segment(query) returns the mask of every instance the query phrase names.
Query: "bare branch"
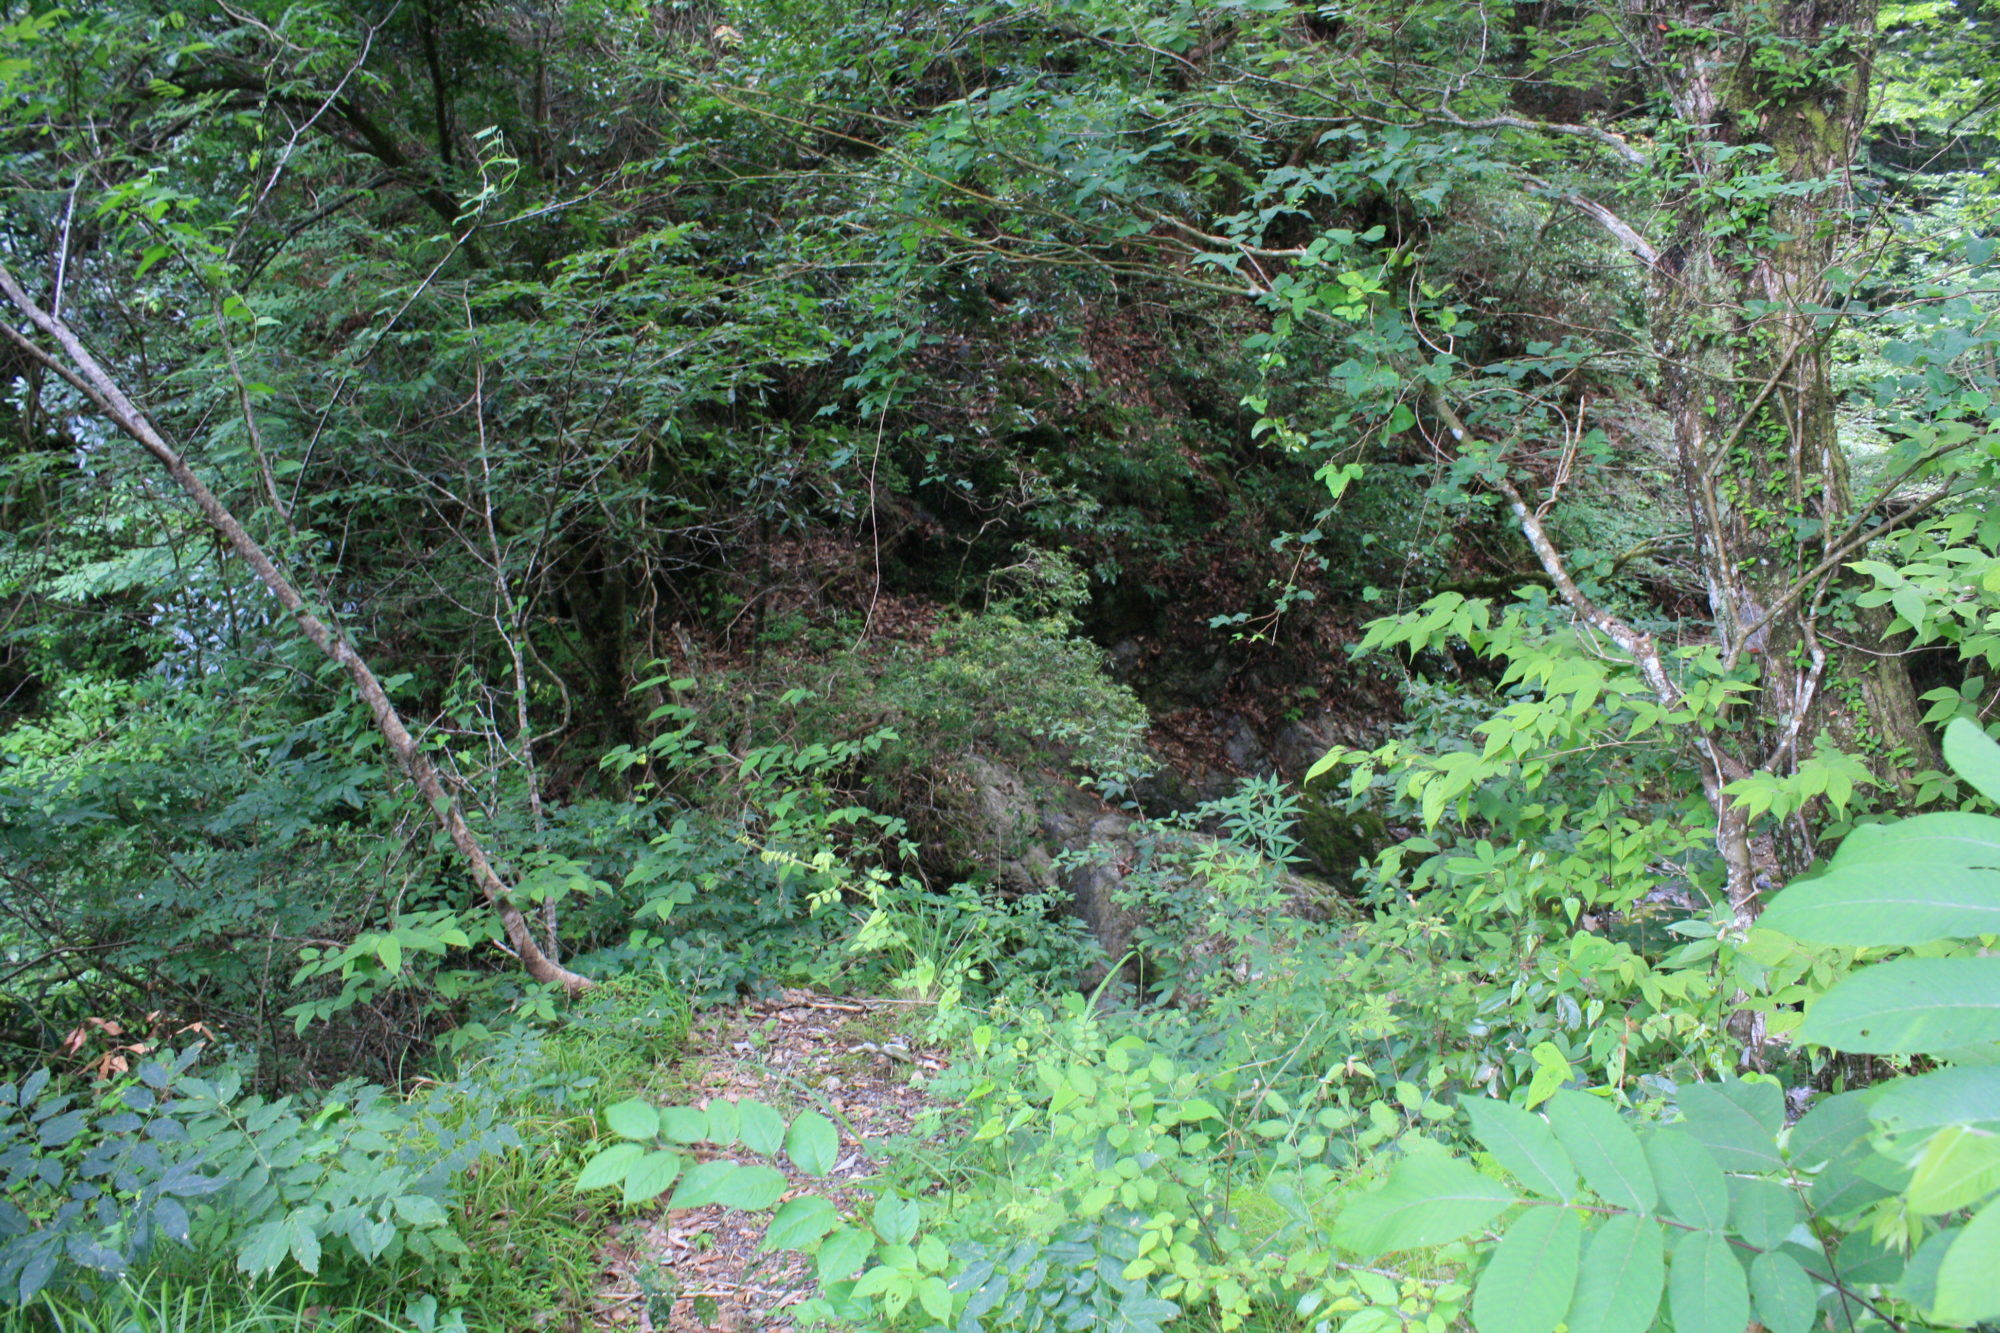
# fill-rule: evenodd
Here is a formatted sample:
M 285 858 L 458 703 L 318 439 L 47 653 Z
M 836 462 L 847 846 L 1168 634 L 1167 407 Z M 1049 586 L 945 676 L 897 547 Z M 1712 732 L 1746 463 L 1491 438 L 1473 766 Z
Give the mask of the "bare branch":
M 66 366 L 12 324 L 0 322 L 8 337 L 80 390 L 120 430 L 154 457 L 230 546 L 248 564 L 318 649 L 340 666 L 369 709 L 378 730 L 441 827 L 460 854 L 486 899 L 499 915 L 511 949 L 530 976 L 576 995 L 593 983 L 550 960 L 539 947 L 507 883 L 497 874 L 455 797 L 421 749 L 377 677 L 341 631 L 313 613 L 298 590 L 231 511 L 129 398 L 68 325 L 35 304 L 4 265 L 0 265 L 0 293 L 43 334 L 55 341 L 69 361 Z
M 1579 124 L 1537 121 L 1505 115 L 1468 120 L 1447 113 L 1433 119 L 1462 128 L 1481 129 L 1504 128 L 1533 133 L 1544 133 L 1585 138 L 1609 149 L 1631 165 L 1643 167 L 1649 162 L 1647 155 L 1633 146 L 1623 137 L 1598 127 Z

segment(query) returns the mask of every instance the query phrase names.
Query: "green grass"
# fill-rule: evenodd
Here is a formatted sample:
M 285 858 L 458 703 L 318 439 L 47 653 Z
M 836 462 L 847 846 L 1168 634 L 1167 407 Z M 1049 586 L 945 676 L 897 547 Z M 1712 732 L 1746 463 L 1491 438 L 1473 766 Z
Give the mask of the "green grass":
M 227 1272 L 183 1281 L 160 1275 L 129 1279 L 92 1299 L 75 1295 L 45 1296 L 28 1305 L 0 1311 L 0 1333 L 293 1333 L 378 1333 L 445 1332 L 461 1326 L 440 1315 L 426 1323 L 421 1308 L 395 1320 L 364 1308 L 326 1304 L 325 1288 L 304 1280 L 273 1286 L 257 1286 Z

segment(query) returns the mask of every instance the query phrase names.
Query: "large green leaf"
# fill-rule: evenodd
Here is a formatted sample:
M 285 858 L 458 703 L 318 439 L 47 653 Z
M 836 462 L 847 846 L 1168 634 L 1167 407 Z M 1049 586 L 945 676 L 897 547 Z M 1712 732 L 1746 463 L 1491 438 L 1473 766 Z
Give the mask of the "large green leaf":
M 650 1201 L 665 1191 L 679 1174 L 683 1160 L 678 1154 L 667 1151 L 652 1151 L 646 1153 L 630 1166 L 624 1177 L 623 1202 L 628 1206 Z
M 1730 1199 L 1729 1215 L 1731 1229 L 1746 1242 L 1761 1249 L 1775 1248 L 1804 1217 L 1798 1196 L 1794 1189 L 1781 1181 L 1733 1174 L 1727 1182 Z
M 1796 880 L 1770 900 L 1758 925 L 1800 939 L 1852 947 L 1915 945 L 1946 938 L 1967 938 L 2000 931 L 2000 818 L 1947 812 L 1919 816 L 1869 828 L 1869 836 L 1850 835 L 1821 874 Z
M 1870 1095 L 1866 1090 L 1839 1094 L 1817 1100 L 1788 1133 L 1784 1154 L 1793 1167 L 1810 1172 L 1853 1152 L 1871 1132 L 1868 1107 Z
M 1749 1290 L 1743 1266 L 1732 1253 L 1728 1239 L 1713 1232 L 1699 1231 L 1684 1234 L 1675 1245 L 1668 1284 L 1669 1308 L 1676 1333 L 1743 1333 L 1750 1316 Z
M 1948 1213 L 1971 1207 L 2000 1188 L 2000 1136 L 1990 1130 L 1956 1125 L 1943 1128 L 1926 1146 L 1906 1189 L 1907 1206 L 1915 1213 L 1929 1215 Z
M 818 1112 L 807 1111 L 797 1117 L 788 1130 L 784 1145 L 787 1156 L 799 1170 L 813 1176 L 827 1176 L 837 1163 L 839 1135 L 831 1121 Z
M 1901 1279 L 1893 1289 L 1894 1294 L 1926 1310 L 1933 1308 L 1937 1299 L 1937 1281 L 1944 1257 L 1962 1234 L 1962 1226 L 1937 1232 L 1926 1239 L 1911 1257 Z
M 766 1208 L 777 1202 L 787 1187 L 786 1177 L 775 1168 L 765 1165 L 744 1165 L 730 1175 L 715 1188 L 713 1198 L 715 1202 L 736 1210 L 754 1211 Z
M 1519 1199 L 1513 1190 L 1462 1162 L 1431 1152 L 1400 1159 L 1384 1187 L 1351 1200 L 1340 1214 L 1334 1235 L 1342 1247 L 1358 1254 L 1373 1255 L 1446 1243 L 1471 1233 Z
M 1946 725 L 1942 745 L 1943 757 L 1952 770 L 1989 801 L 2000 806 L 2000 746 L 1976 723 L 1964 717 L 1955 717 Z
M 1589 1187 L 1610 1204 L 1649 1214 L 1658 1202 L 1654 1179 L 1636 1134 L 1609 1101 L 1567 1088 L 1556 1093 L 1547 1104 L 1549 1123 Z
M 1930 1313 L 1948 1323 L 1971 1323 L 2000 1318 L 2000 1199 L 1990 1199 L 1959 1234 L 1938 1267 L 1938 1301 Z
M 637 1142 L 620 1142 L 599 1152 L 586 1164 L 576 1183 L 576 1189 L 583 1190 L 601 1188 L 622 1182 L 628 1169 L 647 1150 Z
M 1472 1319 L 1478 1333 L 1552 1333 L 1569 1308 L 1577 1280 L 1582 1227 L 1578 1214 L 1565 1207 L 1534 1207 L 1527 1210 L 1508 1227 L 1479 1277 L 1472 1304 Z
M 786 1202 L 778 1208 L 769 1225 L 761 1249 L 805 1249 L 826 1236 L 838 1223 L 838 1216 L 832 1202 L 818 1195 L 802 1195 Z
M 1850 1231 L 1840 1239 L 1833 1256 L 1835 1270 L 1848 1285 L 1887 1283 L 1898 1281 L 1904 1274 L 1907 1262 L 1897 1237 L 1876 1237 L 1869 1229 Z
M 1750 1271 L 1750 1286 L 1754 1297 L 1757 1319 L 1772 1333 L 1806 1333 L 1816 1311 L 1816 1295 L 1814 1286 L 1798 1263 L 1788 1255 L 1767 1251 L 1753 1260 Z
M 1758 1171 L 1775 1169 L 1782 1165 L 1774 1141 L 1784 1122 L 1783 1094 L 1774 1084 L 1731 1079 L 1713 1083 L 1684 1084 L 1679 1091 L 1679 1103 L 1684 1119 L 1680 1126 L 1706 1147 L 1724 1171 Z
M 679 1209 L 703 1206 L 715 1202 L 720 1191 L 726 1188 L 730 1177 L 742 1168 L 735 1162 L 725 1159 L 716 1159 L 699 1163 L 689 1168 L 670 1202 L 670 1208 Z
M 870 1230 L 842 1225 L 825 1238 L 816 1255 L 816 1274 L 822 1284 L 849 1277 L 867 1261 L 875 1246 L 875 1238 Z
M 687 1144 L 699 1143 L 709 1137 L 709 1118 L 707 1112 L 700 1108 L 685 1106 L 670 1106 L 663 1109 L 661 1119 L 664 1136 L 676 1142 Z
M 1580 1279 L 1567 1321 L 1572 1333 L 1645 1333 L 1653 1324 L 1665 1279 L 1664 1248 L 1660 1224 L 1630 1214 L 1610 1216 L 1591 1237 L 1582 1263 Z
M 729 1146 L 738 1140 L 740 1124 L 739 1106 L 733 1099 L 715 1098 L 710 1100 L 705 1110 L 708 1140 L 720 1146 Z
M 1900 1135 L 1956 1125 L 2000 1124 L 2000 1066 L 1968 1066 L 1897 1079 L 1879 1086 L 1867 1109 L 1869 1117 L 1885 1132 Z
M 1936 1052 L 2000 1042 L 2000 958 L 1955 958 L 1947 959 L 1902 959 L 1860 969 L 1837 984 L 1811 1008 L 1800 1030 L 1802 1039 L 1845 1052 L 1888 1055 Z
M 743 1145 L 753 1151 L 766 1156 L 775 1156 L 782 1148 L 786 1127 L 783 1117 L 774 1109 L 761 1103 L 745 1100 L 738 1104 L 738 1136 Z
M 621 1138 L 638 1141 L 652 1139 L 658 1135 L 660 1128 L 659 1110 L 647 1102 L 634 1099 L 619 1102 L 605 1109 L 604 1116 L 607 1127 Z
M 878 1197 L 872 1216 L 875 1232 L 886 1245 L 907 1245 L 914 1239 L 920 1221 L 921 1207 L 916 1200 L 906 1198 L 892 1191 Z
M 1461 1103 L 1480 1142 L 1492 1153 L 1497 1161 L 1531 1189 L 1550 1198 L 1567 1200 L 1574 1194 L 1577 1173 L 1546 1123 L 1533 1113 L 1494 1098 L 1470 1098 Z
M 1729 1196 L 1725 1178 L 1712 1157 L 1693 1137 L 1678 1129 L 1666 1128 L 1653 1131 L 1645 1145 L 1664 1208 L 1682 1222 L 1705 1230 L 1720 1231 L 1727 1221 Z

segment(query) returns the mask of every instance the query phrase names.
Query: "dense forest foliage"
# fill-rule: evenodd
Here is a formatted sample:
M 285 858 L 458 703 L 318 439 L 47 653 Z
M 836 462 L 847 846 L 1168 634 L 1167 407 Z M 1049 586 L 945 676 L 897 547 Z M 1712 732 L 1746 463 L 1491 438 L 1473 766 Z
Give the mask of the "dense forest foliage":
M 666 1210 L 768 1216 L 774 1327 L 1739 1333 L 1967 1328 L 2000 1321 L 2000 19 L 1987 0 L 0 0 L 0 1329 L 700 1328 L 714 1301 L 664 1268 L 606 1297 L 607 1242 Z M 872 1140 L 846 1118 L 837 1078 L 772 1077 L 758 1098 L 708 1083 L 699 1045 L 734 1013 L 795 1001 L 893 1019 L 859 1036 L 925 1103 L 905 1134 Z

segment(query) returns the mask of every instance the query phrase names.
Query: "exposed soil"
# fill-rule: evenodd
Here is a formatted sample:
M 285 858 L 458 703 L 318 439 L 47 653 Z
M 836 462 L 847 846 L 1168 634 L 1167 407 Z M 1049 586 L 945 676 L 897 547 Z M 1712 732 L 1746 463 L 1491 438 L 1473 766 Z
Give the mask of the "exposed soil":
M 690 1053 L 683 1067 L 693 1092 L 685 1101 L 705 1106 L 713 1098 L 760 1101 L 787 1115 L 813 1108 L 829 1116 L 841 1130 L 841 1154 L 830 1180 L 806 1177 L 781 1158 L 773 1164 L 786 1172 L 793 1192 L 824 1194 L 846 1217 L 865 1216 L 875 1199 L 866 1184 L 876 1172 L 882 1141 L 912 1132 L 921 1114 L 933 1108 L 922 1085 L 943 1066 L 935 1054 L 908 1043 L 901 1034 L 912 1006 L 892 1000 L 839 997 L 789 989 L 770 1001 L 705 1016 L 690 1035 Z M 626 1221 L 614 1232 L 604 1259 L 609 1279 L 600 1292 L 598 1328 L 663 1333 L 788 1333 L 794 1326 L 784 1312 L 814 1291 L 811 1261 L 801 1254 L 760 1252 L 767 1216 L 711 1206 Z

